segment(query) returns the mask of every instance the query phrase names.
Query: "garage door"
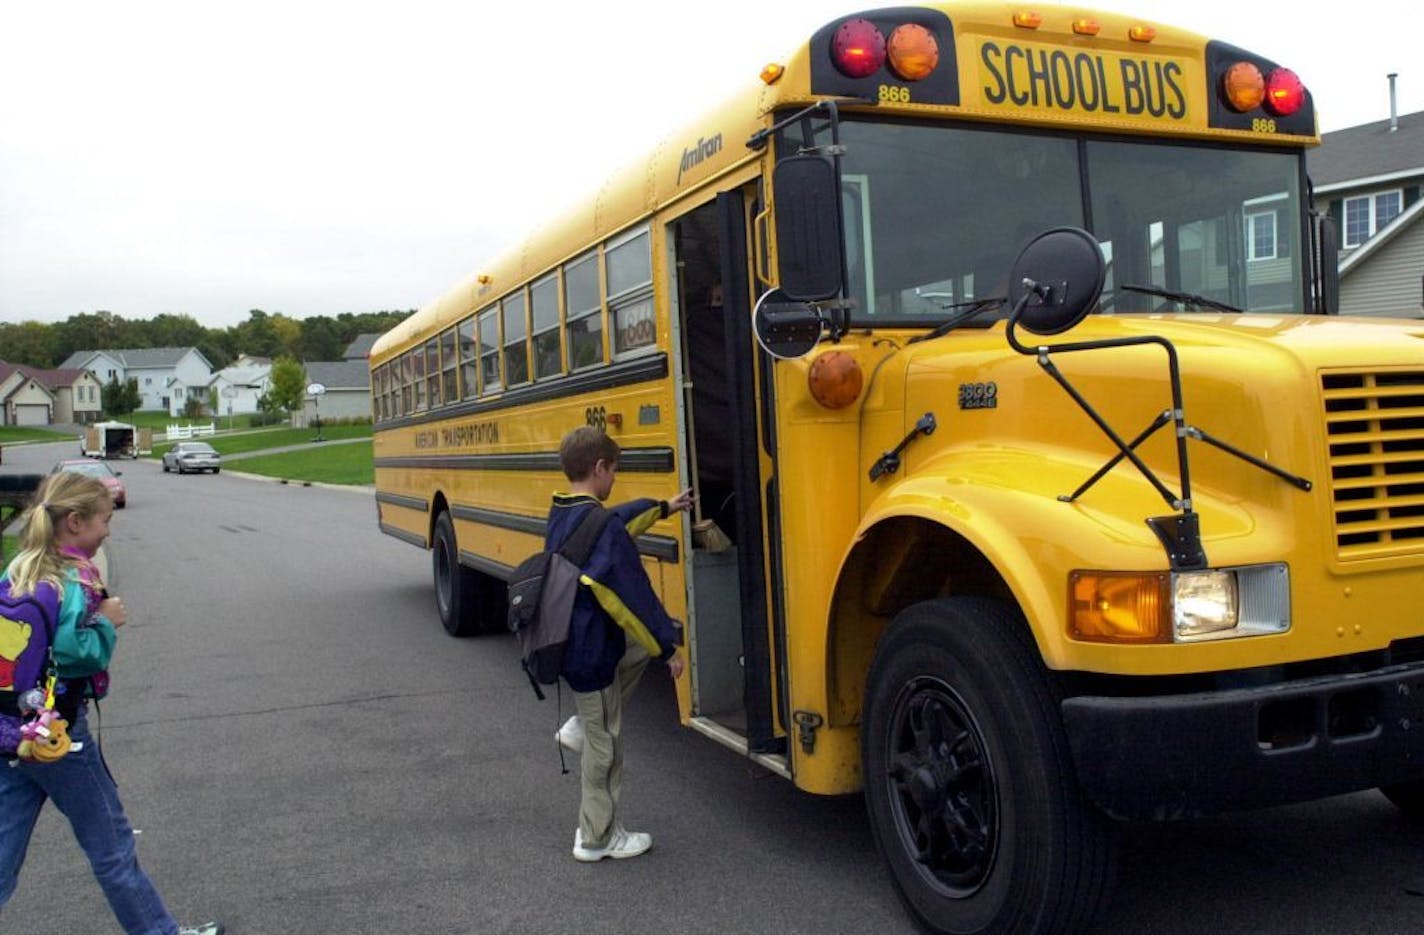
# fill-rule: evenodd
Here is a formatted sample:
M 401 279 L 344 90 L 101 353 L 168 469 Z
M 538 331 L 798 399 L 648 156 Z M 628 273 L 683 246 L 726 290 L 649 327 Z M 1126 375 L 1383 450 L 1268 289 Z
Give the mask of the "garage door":
M 16 416 L 16 424 L 33 426 L 38 425 L 47 425 L 49 421 L 49 409 L 48 405 L 20 404 L 15 406 Z

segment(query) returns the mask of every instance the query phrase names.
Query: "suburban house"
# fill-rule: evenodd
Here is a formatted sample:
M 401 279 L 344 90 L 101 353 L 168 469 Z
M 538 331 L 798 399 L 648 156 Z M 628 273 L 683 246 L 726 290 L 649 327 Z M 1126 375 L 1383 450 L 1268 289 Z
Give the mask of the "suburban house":
M 363 333 L 358 335 L 348 346 L 344 352 L 343 356 L 345 360 L 360 360 L 364 362 L 368 359 L 370 351 L 375 342 L 381 337 L 381 333 Z
M 318 413 L 323 420 L 343 418 L 371 418 L 370 374 L 366 359 L 362 359 L 328 362 L 308 362 L 304 365 L 308 387 L 318 383 L 325 389 L 319 398 L 307 393 L 301 411 L 294 414 L 294 425 L 300 427 L 313 424 Z
M 0 362 L 0 425 L 46 425 L 58 423 L 87 423 L 97 421 L 102 413 L 101 388 L 99 382 L 89 371 L 81 369 L 42 369 Z
M 141 395 L 140 410 L 159 410 L 174 414 L 182 410 L 183 400 L 176 400 L 175 387 L 182 388 L 185 397 L 192 388 L 202 387 L 204 395 L 212 377 L 212 365 L 196 347 L 168 347 L 160 348 L 77 351 L 63 362 L 60 369 L 88 369 L 104 384 L 115 378 L 120 384 L 134 378 Z
M 1424 110 L 1324 134 L 1321 145 L 1306 155 L 1316 210 L 1328 210 L 1340 235 L 1340 305 L 1342 314 L 1424 318 L 1424 197 Z
M 181 415 L 187 399 L 197 396 L 202 399 L 204 406 L 211 415 L 228 416 L 259 411 L 258 401 L 270 390 L 272 362 L 270 358 L 242 355 L 230 365 L 214 373 L 206 383 L 200 386 L 188 386 L 175 382 L 173 388 L 170 415 Z

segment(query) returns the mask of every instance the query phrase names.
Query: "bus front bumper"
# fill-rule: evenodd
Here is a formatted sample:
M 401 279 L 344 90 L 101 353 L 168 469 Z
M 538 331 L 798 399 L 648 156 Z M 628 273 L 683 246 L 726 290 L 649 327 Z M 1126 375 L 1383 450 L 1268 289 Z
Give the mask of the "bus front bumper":
M 1133 820 L 1169 820 L 1308 800 L 1424 778 L 1424 661 L 1357 674 L 1325 676 L 1256 687 L 1156 697 L 1078 696 L 1062 701 L 1064 720 L 1081 787 L 1092 801 L 1112 817 Z

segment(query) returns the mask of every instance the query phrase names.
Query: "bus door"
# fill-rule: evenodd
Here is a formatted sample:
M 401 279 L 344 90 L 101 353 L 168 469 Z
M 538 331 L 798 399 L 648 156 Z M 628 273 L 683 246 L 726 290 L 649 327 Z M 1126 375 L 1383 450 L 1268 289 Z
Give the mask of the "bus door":
M 687 572 L 689 620 L 687 644 L 692 682 L 693 726 L 755 754 L 781 753 L 773 712 L 773 660 L 768 629 L 762 496 L 763 487 L 753 369 L 757 358 L 751 351 L 747 221 L 746 209 L 756 190 L 728 192 L 670 221 L 681 362 L 672 371 L 681 377 L 685 461 L 697 498 Z

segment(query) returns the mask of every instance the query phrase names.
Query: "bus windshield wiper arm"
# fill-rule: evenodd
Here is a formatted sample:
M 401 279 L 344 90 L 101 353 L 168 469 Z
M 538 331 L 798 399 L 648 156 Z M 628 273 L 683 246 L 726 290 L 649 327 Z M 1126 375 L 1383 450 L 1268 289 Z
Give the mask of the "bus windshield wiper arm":
M 1242 309 L 1202 296 L 1190 293 L 1171 291 L 1152 286 L 1125 284 L 1120 287 L 1128 291 L 1146 294 L 1168 299 L 1181 303 L 1191 310 L 1195 307 L 1206 307 L 1230 313 L 1242 313 Z
M 906 343 L 914 343 L 940 337 L 984 311 L 1001 308 L 1006 301 L 1005 297 L 991 297 L 968 302 L 947 304 L 941 307 L 947 309 L 962 309 L 926 334 L 912 338 Z

